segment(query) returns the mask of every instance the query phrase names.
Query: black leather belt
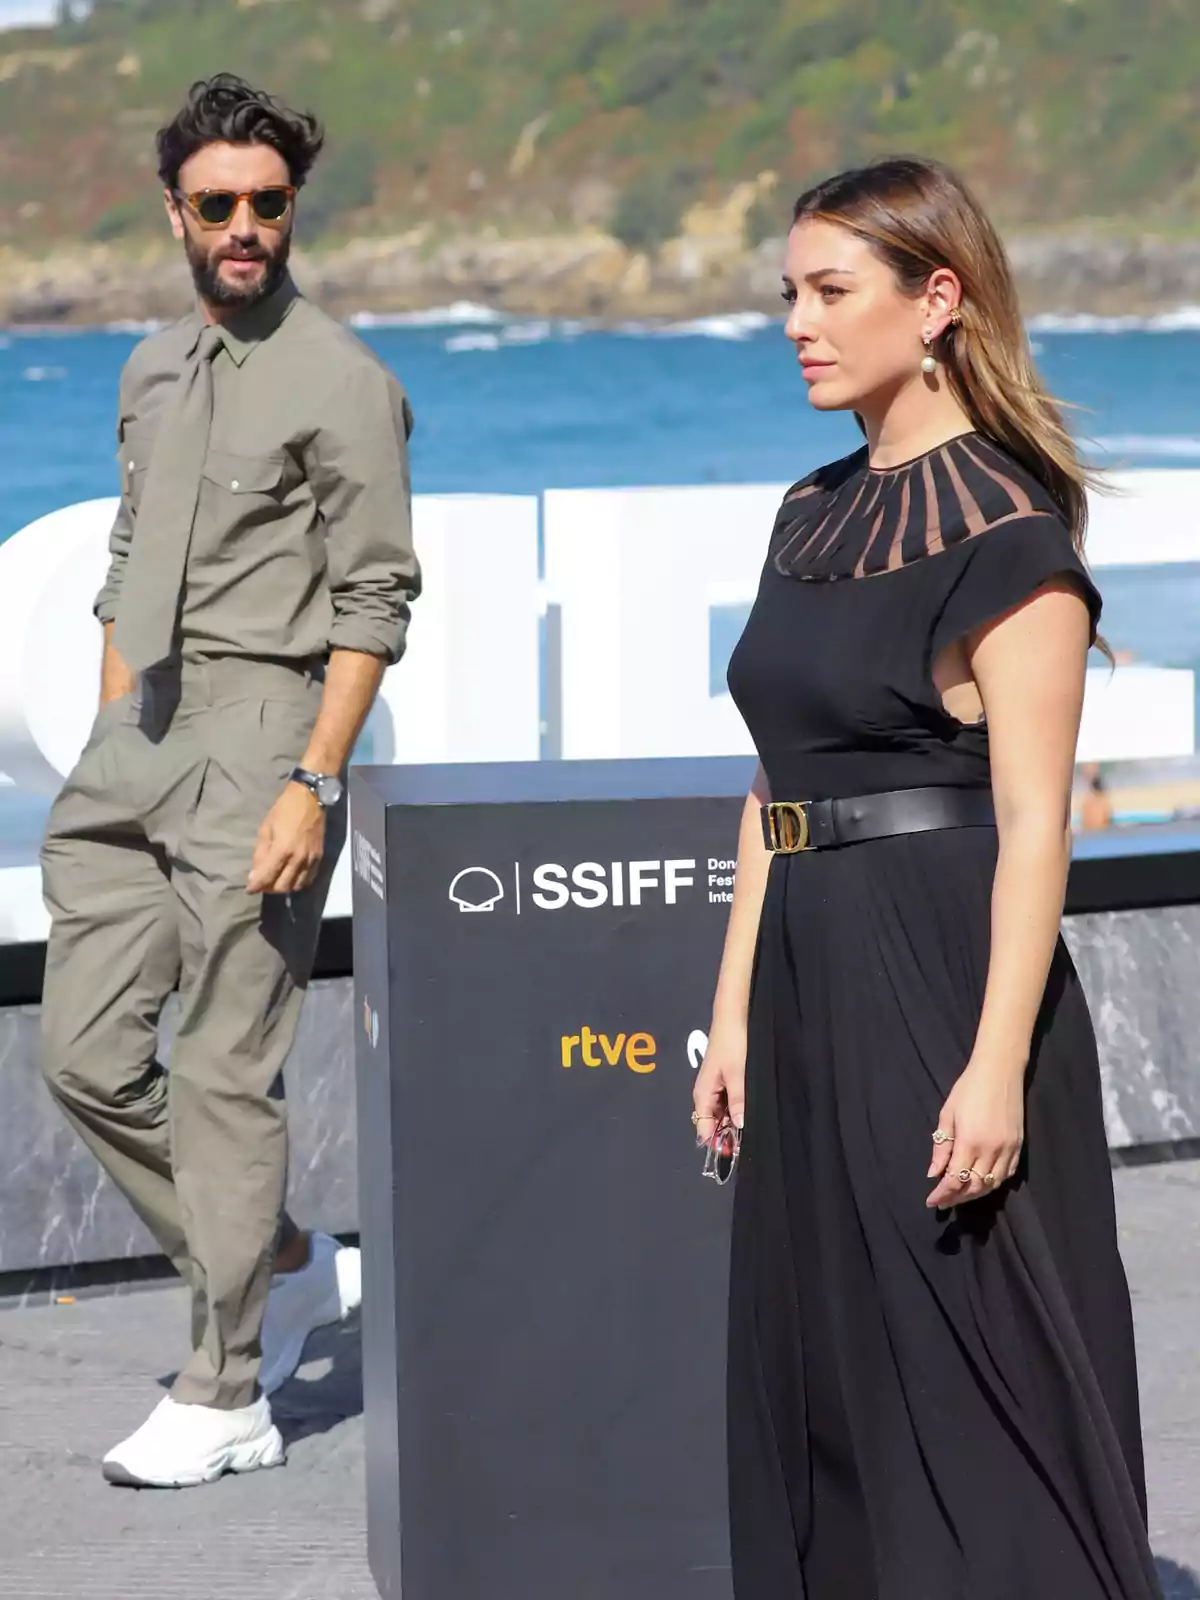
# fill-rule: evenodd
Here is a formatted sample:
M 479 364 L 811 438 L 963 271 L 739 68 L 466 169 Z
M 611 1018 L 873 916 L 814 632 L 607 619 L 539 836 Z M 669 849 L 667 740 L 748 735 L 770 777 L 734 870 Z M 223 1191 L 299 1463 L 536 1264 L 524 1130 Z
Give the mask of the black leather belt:
M 959 827 L 995 826 L 995 814 L 991 791 L 940 786 L 886 792 L 858 797 L 796 802 L 776 801 L 761 808 L 764 843 L 768 850 L 779 855 L 831 848 L 896 835 Z

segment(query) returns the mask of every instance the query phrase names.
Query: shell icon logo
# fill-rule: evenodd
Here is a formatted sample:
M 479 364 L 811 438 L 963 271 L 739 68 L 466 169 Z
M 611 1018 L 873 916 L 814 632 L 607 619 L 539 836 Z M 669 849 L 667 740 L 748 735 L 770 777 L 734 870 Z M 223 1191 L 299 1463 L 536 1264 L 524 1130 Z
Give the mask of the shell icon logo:
M 460 913 L 491 912 L 504 896 L 504 887 L 498 876 L 489 869 L 481 867 L 470 867 L 459 872 L 450 884 L 449 899 L 458 906 Z

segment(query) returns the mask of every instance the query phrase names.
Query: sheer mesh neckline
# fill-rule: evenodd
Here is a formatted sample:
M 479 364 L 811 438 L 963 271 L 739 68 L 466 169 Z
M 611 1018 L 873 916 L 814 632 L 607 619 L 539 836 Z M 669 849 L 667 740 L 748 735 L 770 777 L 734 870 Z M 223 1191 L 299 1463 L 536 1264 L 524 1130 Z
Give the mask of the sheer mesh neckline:
M 943 450 L 950 444 L 957 443 L 968 439 L 981 437 L 977 431 L 972 429 L 932 447 L 931 448 L 901 462 L 888 466 L 875 467 L 868 464 L 870 473 L 874 476 L 882 476 L 903 471 L 916 466 L 929 457 Z
M 1008 522 L 1037 515 L 1062 520 L 1048 492 L 1029 473 L 986 436 L 972 432 L 955 438 L 909 462 L 879 471 L 870 468 L 866 448 L 802 481 L 786 495 L 776 522 L 774 565 L 786 577 L 817 580 L 875 576 L 909 566 L 918 560 L 958 546 Z

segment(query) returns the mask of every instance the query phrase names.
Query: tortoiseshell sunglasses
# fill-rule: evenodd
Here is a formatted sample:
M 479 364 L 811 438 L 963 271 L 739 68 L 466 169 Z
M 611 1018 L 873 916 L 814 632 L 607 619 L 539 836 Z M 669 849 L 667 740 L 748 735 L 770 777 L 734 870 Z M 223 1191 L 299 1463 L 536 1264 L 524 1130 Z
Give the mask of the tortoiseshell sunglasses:
M 188 194 L 176 191 L 177 198 L 183 201 L 203 228 L 215 230 L 228 227 L 242 199 L 247 201 L 256 220 L 269 227 L 282 227 L 291 209 L 296 191 L 295 187 L 277 185 L 244 192 L 215 189 L 207 189 Z

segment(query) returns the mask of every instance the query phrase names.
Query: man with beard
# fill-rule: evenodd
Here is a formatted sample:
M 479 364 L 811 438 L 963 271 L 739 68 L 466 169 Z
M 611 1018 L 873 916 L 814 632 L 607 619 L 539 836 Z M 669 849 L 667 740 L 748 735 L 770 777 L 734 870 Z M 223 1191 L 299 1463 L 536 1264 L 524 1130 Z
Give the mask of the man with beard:
M 287 1138 L 281 1076 L 313 959 L 324 899 L 345 832 L 344 770 L 388 663 L 398 659 L 419 577 L 411 545 L 407 448 L 412 416 L 400 385 L 360 342 L 298 295 L 287 270 L 297 195 L 323 143 L 319 125 L 228 74 L 194 85 L 182 110 L 157 138 L 170 227 L 184 246 L 198 292 L 197 310 L 136 348 L 121 377 L 119 431 L 122 500 L 111 538 L 111 570 L 95 607 L 105 635 L 99 715 L 85 749 L 52 810 L 42 856 L 45 897 L 52 916 L 43 1001 L 43 1071 L 70 1121 L 153 1233 L 192 1291 L 192 1355 L 149 1420 L 105 1458 L 104 1475 L 117 1484 L 182 1486 L 283 1461 L 267 1397 L 296 1369 L 309 1331 L 344 1316 L 360 1299 L 358 1253 L 298 1229 L 286 1215 Z M 174 987 L 182 1000 L 168 1078 L 155 1054 L 159 1015 Z

